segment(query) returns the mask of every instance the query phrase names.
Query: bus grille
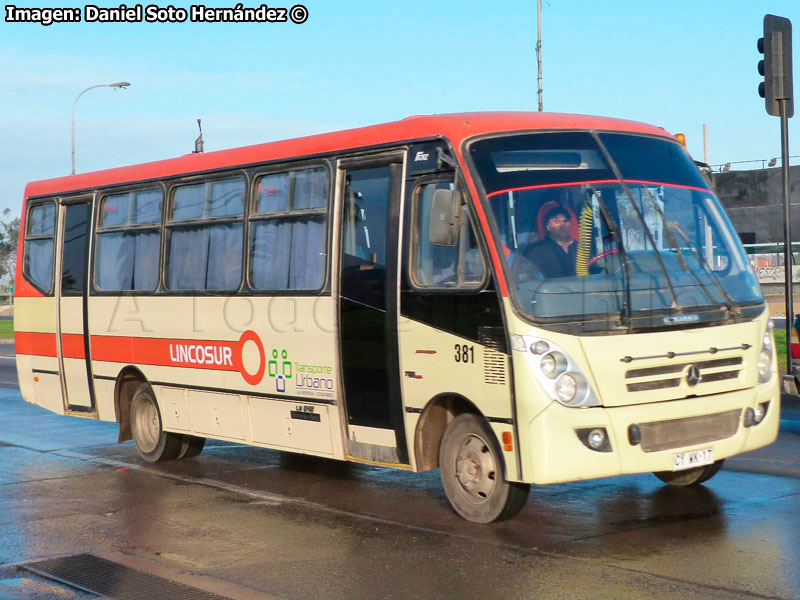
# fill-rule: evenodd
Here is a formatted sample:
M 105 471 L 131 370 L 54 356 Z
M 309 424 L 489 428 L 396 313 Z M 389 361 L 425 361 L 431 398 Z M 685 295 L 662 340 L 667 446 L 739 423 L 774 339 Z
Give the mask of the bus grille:
M 731 437 L 737 432 L 740 420 L 741 410 L 736 409 L 730 411 L 709 415 L 664 421 L 638 424 L 641 431 L 641 444 L 643 452 L 654 452 L 712 442 Z
M 627 392 L 638 392 L 675 387 L 679 386 L 686 377 L 686 372 L 692 365 L 698 368 L 700 375 L 700 380 L 696 385 L 699 389 L 705 383 L 717 382 L 737 378 L 741 370 L 742 357 L 732 357 L 726 358 L 700 361 L 689 363 L 682 363 L 631 369 L 626 372 L 625 379 L 649 378 L 645 381 L 627 383 Z M 722 371 L 715 370 L 723 367 L 739 367 Z M 667 377 L 652 379 L 650 378 L 667 374 Z
M 479 330 L 479 342 L 484 348 L 484 380 L 486 384 L 502 385 L 506 385 L 506 371 L 507 355 L 501 351 L 504 347 L 502 330 L 496 331 L 497 328 L 481 327 Z

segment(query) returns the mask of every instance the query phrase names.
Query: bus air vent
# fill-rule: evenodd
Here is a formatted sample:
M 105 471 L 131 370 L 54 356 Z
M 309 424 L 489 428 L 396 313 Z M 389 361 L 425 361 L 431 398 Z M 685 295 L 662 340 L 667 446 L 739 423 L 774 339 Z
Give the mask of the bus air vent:
M 479 327 L 479 342 L 484 348 L 484 380 L 486 384 L 502 385 L 506 384 L 507 355 L 502 351 L 505 349 L 504 334 L 502 329 L 490 327 Z

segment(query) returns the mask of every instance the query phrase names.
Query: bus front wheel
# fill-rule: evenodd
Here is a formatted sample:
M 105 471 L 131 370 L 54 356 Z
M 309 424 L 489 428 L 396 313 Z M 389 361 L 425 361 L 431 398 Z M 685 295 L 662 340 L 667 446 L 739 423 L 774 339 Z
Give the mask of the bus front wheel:
M 724 458 L 708 465 L 675 472 L 670 471 L 654 472 L 654 475 L 664 482 L 670 485 L 682 487 L 701 484 L 710 479 L 721 469 L 724 462 Z
M 132 436 L 139 454 L 141 458 L 148 462 L 157 462 L 177 458 L 182 448 L 182 435 L 163 431 L 161 416 L 152 389 L 148 383 L 142 383 L 135 392 L 131 404 L 130 415 Z
M 486 523 L 510 518 L 520 511 L 527 501 L 530 485 L 505 481 L 503 470 L 502 455 L 492 432 L 481 418 L 473 414 L 465 413 L 455 418 L 447 427 L 440 448 L 440 469 L 442 481 L 448 500 L 456 512 L 465 519 L 475 522 Z

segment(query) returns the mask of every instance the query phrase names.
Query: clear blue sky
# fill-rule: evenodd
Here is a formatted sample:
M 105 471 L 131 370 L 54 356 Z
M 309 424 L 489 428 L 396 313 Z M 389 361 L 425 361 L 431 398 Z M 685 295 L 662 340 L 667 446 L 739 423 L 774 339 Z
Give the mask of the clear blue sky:
M 0 22 L 0 178 L 0 209 L 19 210 L 25 182 L 70 173 L 70 115 L 75 96 L 87 86 L 124 80 L 133 83 L 128 90 L 96 89 L 81 97 L 76 116 L 77 171 L 82 172 L 176 156 L 193 150 L 197 118 L 202 117 L 207 151 L 399 119 L 412 114 L 494 110 L 536 110 L 536 0 L 499 2 L 407 0 L 400 2 L 305 0 L 311 16 L 305 24 L 119 24 L 93 23 L 41 25 Z M 800 0 L 673 0 L 669 2 L 568 0 L 543 1 L 544 110 L 614 116 L 653 123 L 687 135 L 690 153 L 703 160 L 702 124 L 710 126 L 710 163 L 769 158 L 780 154 L 779 119 L 767 115 L 756 90 L 758 84 L 756 39 L 761 36 L 763 14 L 770 13 L 791 18 L 794 24 L 795 90 L 800 98 Z M 800 100 L 797 117 L 790 121 L 790 152 L 800 155 Z M 206 6 L 236 6 L 234 1 Z M 292 7 L 278 0 L 269 6 Z

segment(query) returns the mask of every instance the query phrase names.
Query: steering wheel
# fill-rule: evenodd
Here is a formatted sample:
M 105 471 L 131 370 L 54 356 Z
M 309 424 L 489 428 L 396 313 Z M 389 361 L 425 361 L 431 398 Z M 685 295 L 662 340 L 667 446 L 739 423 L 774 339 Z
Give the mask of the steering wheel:
M 595 265 L 598 261 L 607 257 L 613 255 L 619 254 L 619 248 L 614 248 L 603 252 L 593 257 L 588 261 L 586 265 L 587 269 Z

